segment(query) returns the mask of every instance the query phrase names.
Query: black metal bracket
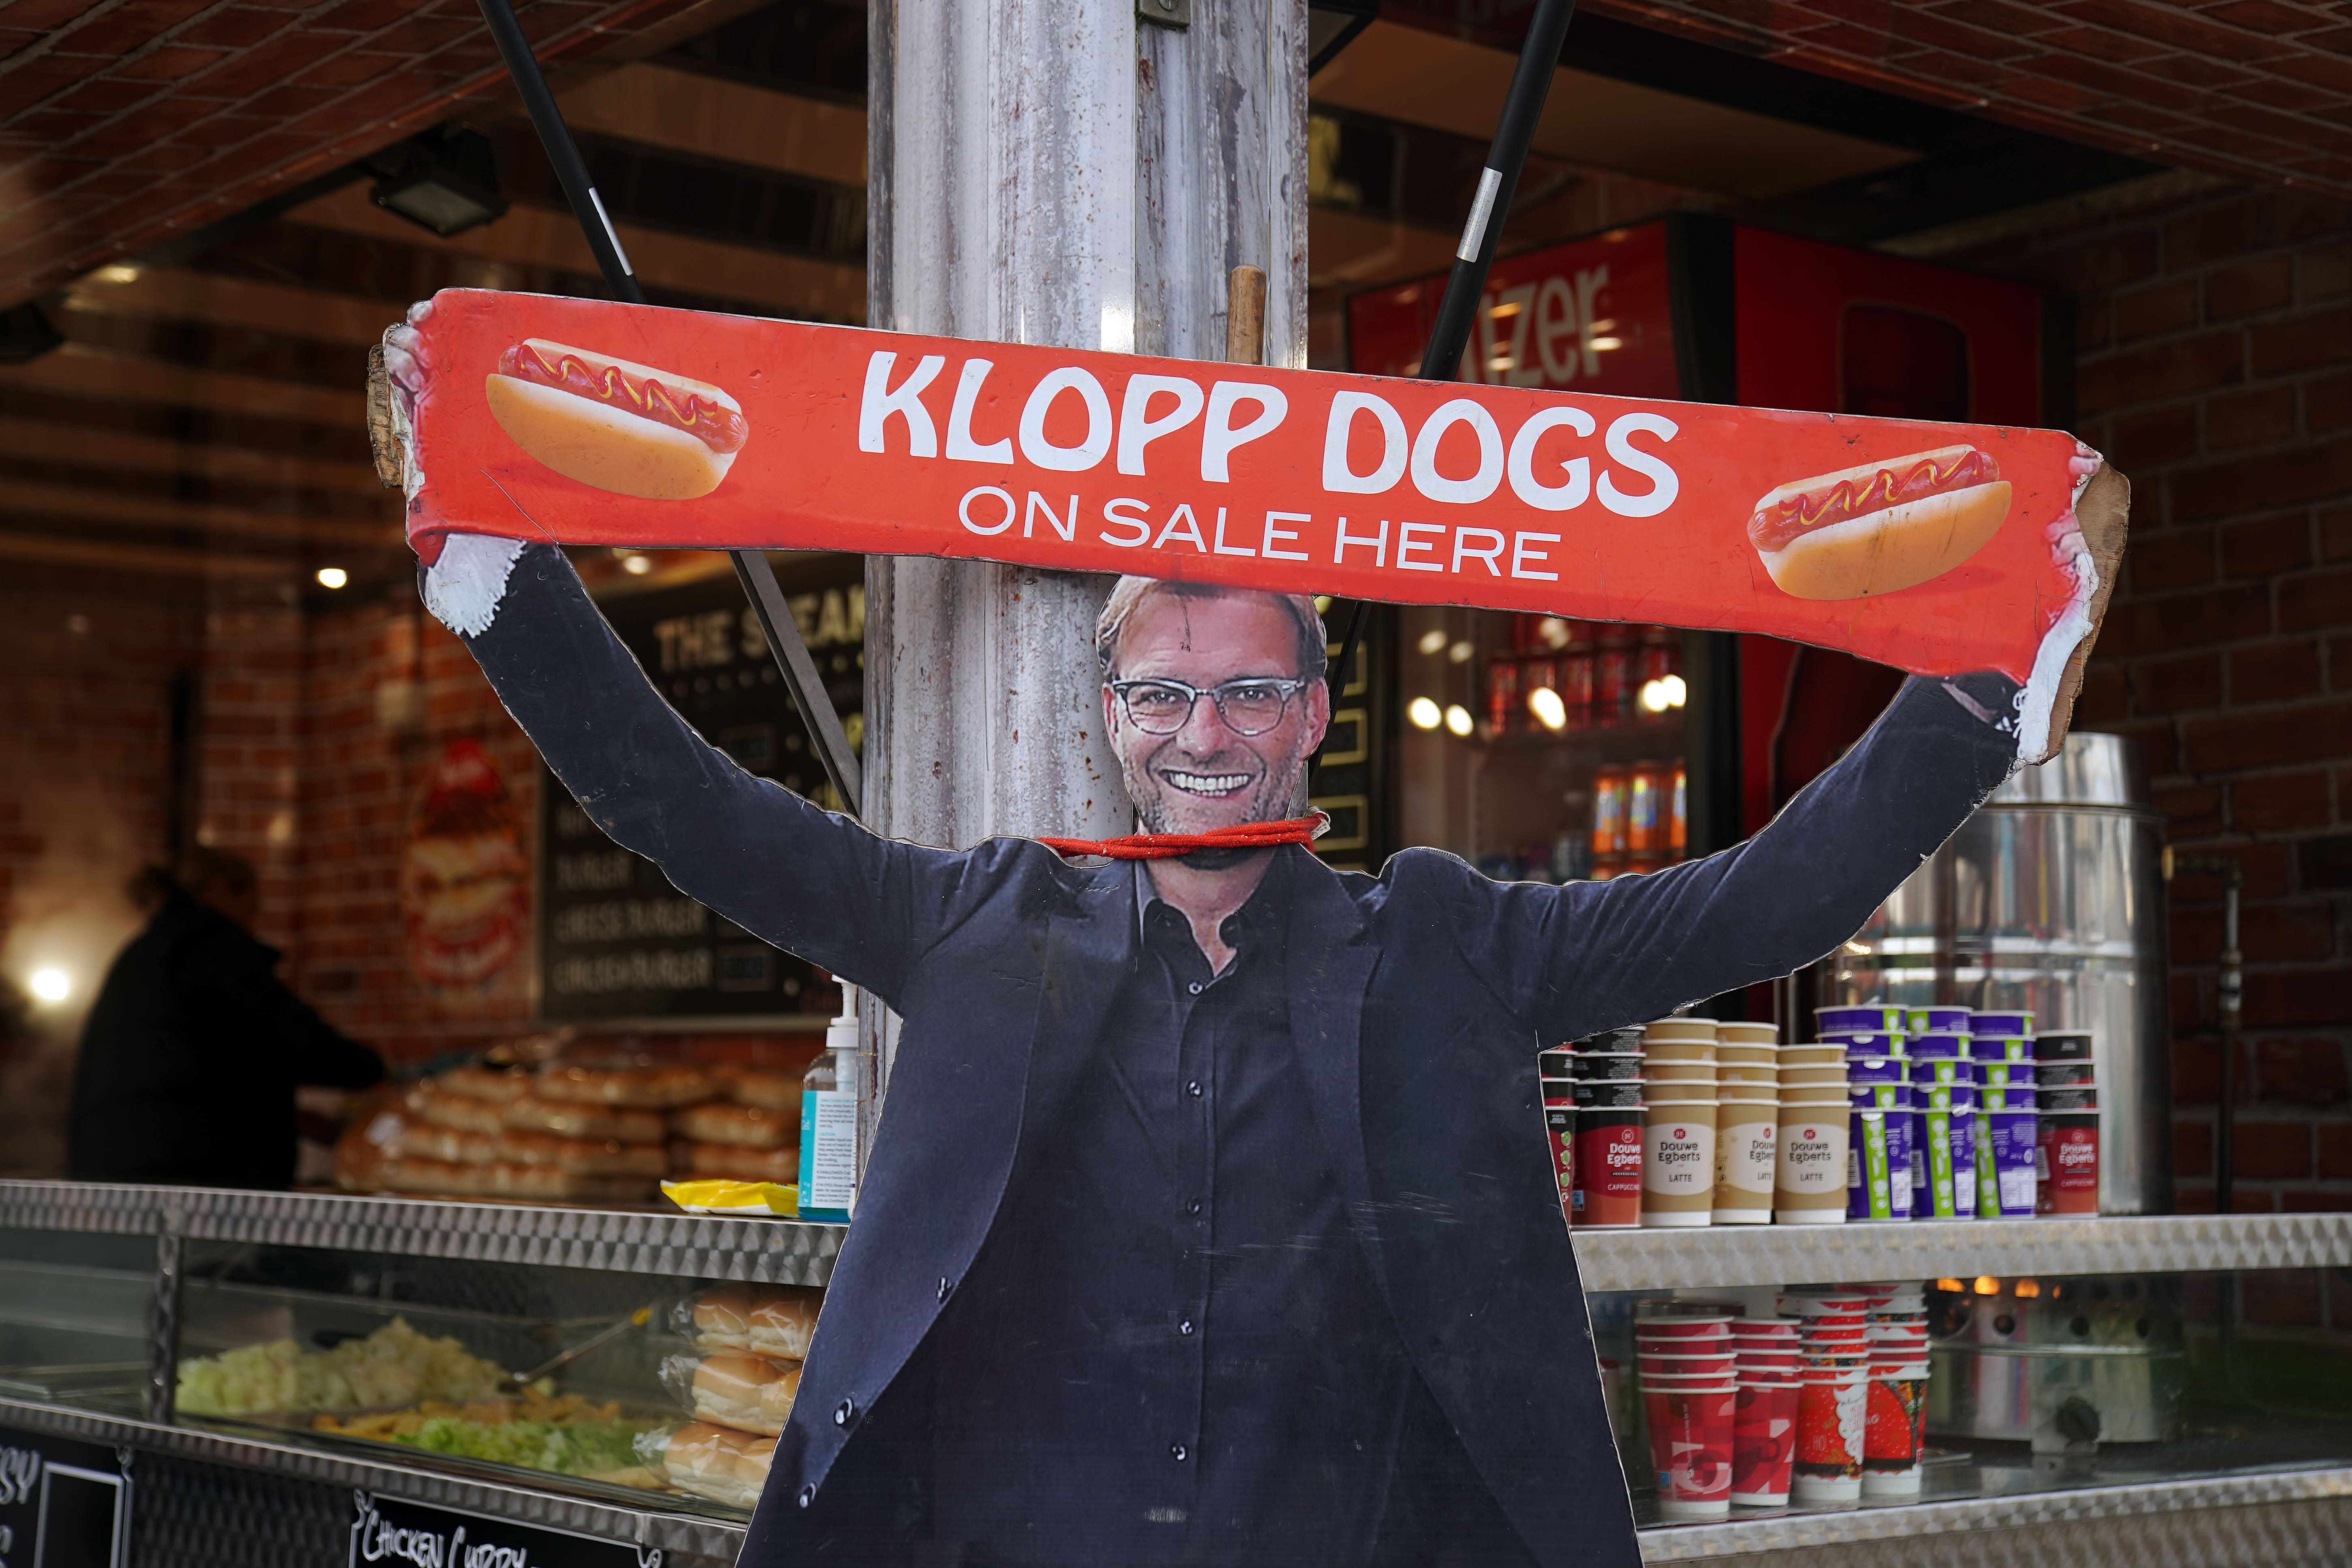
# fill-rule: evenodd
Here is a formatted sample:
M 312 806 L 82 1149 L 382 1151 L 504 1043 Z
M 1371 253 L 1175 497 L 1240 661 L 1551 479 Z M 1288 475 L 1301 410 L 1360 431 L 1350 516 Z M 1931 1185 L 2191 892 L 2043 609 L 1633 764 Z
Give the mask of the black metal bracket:
M 610 218 L 508 0 L 478 0 L 486 22 L 608 285 L 624 302 L 646 302 Z M 819 758 L 847 815 L 858 816 L 863 798 L 860 763 L 762 550 L 728 550 L 793 700 L 808 726 Z

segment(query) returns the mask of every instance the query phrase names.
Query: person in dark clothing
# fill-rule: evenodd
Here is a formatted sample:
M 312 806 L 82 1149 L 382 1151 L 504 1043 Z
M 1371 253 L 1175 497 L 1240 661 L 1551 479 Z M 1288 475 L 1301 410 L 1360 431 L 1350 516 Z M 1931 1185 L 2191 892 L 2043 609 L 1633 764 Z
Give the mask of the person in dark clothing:
M 886 838 L 736 767 L 667 706 L 551 546 L 451 536 L 424 589 L 592 821 L 745 930 L 872 991 L 903 1019 L 877 1135 L 792 1410 L 740 1560 L 749 1568 L 855 1563 L 990 1568 L 1633 1568 L 1640 1557 L 1571 1247 L 1542 1140 L 1537 1050 L 1787 973 L 1842 942 L 2018 765 L 2023 691 L 1997 673 L 1908 681 L 1876 726 L 1749 843 L 1654 874 L 1557 887 L 1497 883 L 1437 850 L 1403 850 L 1375 877 L 1334 872 L 1297 845 L 1087 867 L 1020 838 L 953 852 Z M 1325 634 L 1308 599 L 1129 578 L 1112 593 L 1097 637 L 1104 724 L 1143 827 L 1201 833 L 1302 808 L 1306 763 L 1329 720 Z
M 378 1053 L 340 1033 L 290 991 L 276 975 L 280 955 L 249 931 L 258 907 L 257 879 L 251 864 L 227 852 L 200 847 L 183 858 L 175 875 L 151 868 L 132 883 L 132 897 L 154 912 L 111 965 L 86 1023 L 75 1072 L 69 1122 L 69 1170 L 76 1179 L 271 1189 L 291 1184 L 297 1158 L 295 1089 L 299 1084 L 363 1089 L 384 1076 Z

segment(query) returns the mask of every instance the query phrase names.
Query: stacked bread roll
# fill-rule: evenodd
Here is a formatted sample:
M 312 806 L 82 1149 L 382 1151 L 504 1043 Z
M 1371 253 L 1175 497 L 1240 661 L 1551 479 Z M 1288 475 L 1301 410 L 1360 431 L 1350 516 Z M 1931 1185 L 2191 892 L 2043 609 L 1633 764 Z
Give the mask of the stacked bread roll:
M 658 1466 L 673 1486 L 696 1496 L 746 1508 L 755 1505 L 770 1468 L 776 1439 L 789 1418 L 823 1292 L 790 1287 L 732 1285 L 709 1289 L 682 1303 L 672 1324 L 690 1339 L 694 1351 L 665 1358 L 660 1374 L 695 1419 L 646 1444 L 644 1457 Z
M 722 1075 L 723 1100 L 680 1108 L 669 1113 L 669 1130 L 674 1140 L 672 1171 L 684 1175 L 788 1183 L 797 1181 L 802 1083 L 799 1073 L 739 1068 Z

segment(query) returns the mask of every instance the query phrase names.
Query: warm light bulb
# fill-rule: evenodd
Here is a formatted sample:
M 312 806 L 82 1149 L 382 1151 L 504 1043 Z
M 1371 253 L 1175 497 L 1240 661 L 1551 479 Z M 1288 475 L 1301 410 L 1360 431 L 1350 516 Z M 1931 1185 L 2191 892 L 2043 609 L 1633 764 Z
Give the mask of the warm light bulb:
M 1468 737 L 1474 730 L 1474 721 L 1468 710 L 1458 703 L 1447 707 L 1444 714 L 1446 729 L 1456 737 Z
M 1475 645 L 1467 640 L 1456 640 L 1448 650 L 1448 656 L 1451 661 L 1457 664 L 1468 662 L 1475 655 L 1476 650 Z
M 1433 700 L 1424 696 L 1413 699 L 1407 706 L 1407 719 L 1415 728 L 1425 731 L 1434 730 L 1442 723 L 1444 715 L 1440 707 Z
M 331 590 L 341 590 L 348 584 L 349 574 L 343 568 L 327 565 L 317 570 L 315 576 L 320 585 Z
M 68 998 L 72 991 L 71 977 L 63 970 L 53 966 L 37 969 L 29 976 L 29 988 L 37 1000 L 44 1004 L 54 1005 L 61 1003 Z
M 1539 621 L 1537 629 L 1538 637 L 1548 648 L 1556 650 L 1566 647 L 1571 639 L 1570 628 L 1565 619 L 1556 616 L 1548 616 Z
M 1531 713 L 1548 729 L 1557 731 L 1564 728 L 1567 716 L 1564 701 L 1557 690 L 1549 687 L 1536 687 L 1528 693 L 1527 702 Z
M 1988 1296 L 1998 1295 L 2000 1289 L 2000 1281 L 1992 1277 L 1979 1277 L 1974 1283 L 1975 1294 Z
M 1664 680 L 1654 679 L 1643 682 L 1639 691 L 1638 701 L 1643 710 L 1651 714 L 1663 713 L 1669 704 Z
M 651 571 L 653 563 L 648 556 L 633 552 L 622 559 L 621 564 L 625 573 L 634 575 L 643 575 Z
M 1666 706 L 1673 708 L 1681 708 L 1685 706 L 1687 700 L 1687 684 L 1680 675 L 1669 674 L 1659 679 L 1665 697 Z
M 1444 648 L 1448 640 L 1446 632 L 1443 628 L 1433 627 L 1421 635 L 1417 644 L 1418 651 L 1424 656 L 1434 656 Z

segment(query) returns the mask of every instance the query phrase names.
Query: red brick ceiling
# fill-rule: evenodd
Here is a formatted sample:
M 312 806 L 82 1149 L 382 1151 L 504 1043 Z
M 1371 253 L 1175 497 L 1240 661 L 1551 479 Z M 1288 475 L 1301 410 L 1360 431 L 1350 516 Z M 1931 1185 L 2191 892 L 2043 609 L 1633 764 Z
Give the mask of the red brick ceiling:
M 39 294 L 92 268 L 215 221 L 450 116 L 459 100 L 502 87 L 504 74 L 472 0 L 0 0 L 0 306 Z M 542 58 L 551 65 L 614 51 L 694 0 L 522 0 L 517 13 Z
M 1594 7 L 1623 20 L 1850 81 L 1987 116 L 2025 129 L 2147 159 L 2339 198 L 2352 197 L 2352 5 L 2291 0 L 1593 0 Z

